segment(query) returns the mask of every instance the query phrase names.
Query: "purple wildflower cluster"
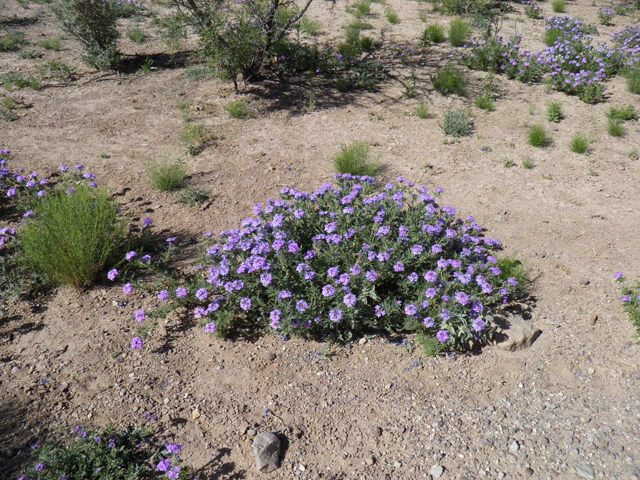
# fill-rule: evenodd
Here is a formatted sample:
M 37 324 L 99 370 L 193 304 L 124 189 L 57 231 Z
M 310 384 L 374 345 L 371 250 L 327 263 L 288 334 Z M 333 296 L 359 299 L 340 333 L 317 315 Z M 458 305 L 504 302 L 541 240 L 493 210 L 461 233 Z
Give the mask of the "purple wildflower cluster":
M 637 334 L 640 338 L 640 280 L 634 285 L 626 285 L 626 278 L 622 272 L 616 272 L 614 275 L 614 279 L 621 284 L 622 288 L 621 287 L 622 295 L 621 300 L 623 308 L 626 311 L 637 330 Z
M 602 83 L 626 68 L 638 65 L 638 54 L 640 50 L 633 27 L 614 35 L 614 39 L 623 44 L 615 48 L 609 48 L 606 43 L 592 44 L 591 30 L 579 20 L 566 16 L 558 16 L 545 19 L 545 30 L 556 33 L 554 44 L 538 52 L 530 52 L 520 48 L 521 37 L 517 36 L 506 42 L 500 37 L 491 38 L 481 42 L 474 39 L 472 44 L 461 50 L 461 59 L 464 64 L 473 69 L 505 74 L 511 78 L 526 82 L 539 81 L 544 75 L 555 89 L 571 95 L 577 95 L 584 101 L 590 103 L 597 101 L 601 98 L 605 89 Z
M 537 19 L 541 18 L 542 14 L 542 9 L 535 4 L 534 0 L 526 0 L 524 3 L 524 7 L 525 13 L 528 17 L 533 19 Z
M 304 193 L 292 188 L 284 188 L 279 199 L 254 206 L 255 217 L 245 219 L 239 228 L 223 231 L 217 239 L 207 233 L 202 276 L 182 291 L 163 290 L 158 296 L 162 301 L 189 307 L 208 332 L 224 335 L 254 332 L 276 332 L 280 335 L 295 335 L 304 337 L 346 339 L 364 328 L 402 332 L 418 332 L 437 337 L 452 348 L 464 346 L 486 334 L 486 308 L 507 301 L 519 284 L 503 273 L 491 251 L 500 248 L 500 242 L 480 236 L 481 228 L 472 217 L 459 220 L 453 207 L 440 207 L 437 201 L 441 188 L 432 193 L 424 186 L 414 189 L 414 184 L 401 178 L 378 191 L 372 178 L 336 175 L 337 183 L 326 183 L 313 193 Z
M 615 16 L 615 12 L 613 9 L 609 8 L 602 7 L 598 9 L 598 17 L 602 25 L 609 25 L 614 17 Z

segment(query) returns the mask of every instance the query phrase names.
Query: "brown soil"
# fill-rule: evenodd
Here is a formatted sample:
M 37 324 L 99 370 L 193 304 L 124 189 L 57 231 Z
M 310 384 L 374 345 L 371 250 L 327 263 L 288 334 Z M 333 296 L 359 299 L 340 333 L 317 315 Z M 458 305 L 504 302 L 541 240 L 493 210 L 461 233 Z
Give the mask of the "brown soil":
M 186 66 L 162 67 L 152 73 L 100 76 L 81 63 L 79 45 L 67 38 L 60 53 L 43 51 L 45 60 L 58 59 L 77 68 L 81 77 L 70 85 L 12 91 L 10 96 L 29 108 L 17 109 L 20 121 L 1 124 L 0 145 L 14 151 L 14 165 L 49 173 L 60 165 L 82 163 L 114 192 L 129 187 L 122 200 L 134 214 L 151 215 L 159 230 L 178 235 L 182 241 L 234 225 L 250 214 L 252 203 L 276 196 L 282 185 L 311 190 L 332 177 L 331 158 L 342 143 L 367 139 L 386 165 L 382 181 L 401 175 L 445 188 L 445 202 L 465 215 L 471 214 L 512 252 L 525 260 L 535 281 L 531 322 L 544 332 L 530 349 L 510 354 L 487 346 L 480 355 L 428 358 L 378 337 L 322 356 L 323 344 L 267 337 L 254 342 L 221 342 L 170 320 L 140 353 L 127 348 L 135 326 L 133 312 L 153 299 L 123 296 L 120 286 L 101 286 L 85 292 L 59 289 L 36 304 L 13 300 L 2 305 L 0 333 L 0 477 L 16 478 L 31 443 L 79 424 L 140 423 L 145 412 L 159 416 L 152 424 L 161 435 L 184 445 L 184 460 L 200 472 L 200 479 L 263 477 L 254 470 L 249 430 L 279 430 L 289 441 L 282 465 L 272 478 L 428 479 L 433 465 L 443 465 L 445 479 L 523 478 L 576 480 L 578 465 L 591 465 L 600 479 L 640 479 L 640 350 L 630 323 L 622 311 L 613 271 L 639 274 L 638 218 L 640 163 L 627 155 L 640 145 L 639 123 L 629 123 L 624 138 L 607 135 L 605 113 L 611 105 L 638 104 L 619 77 L 608 83 L 608 102 L 589 106 L 576 98 L 496 77 L 501 94 L 491 114 L 475 108 L 471 98 L 444 98 L 432 90 L 430 79 L 452 54 L 444 45 L 426 52 L 426 65 L 415 69 L 420 96 L 406 100 L 401 84 L 412 71 L 394 60 L 392 77 L 379 92 L 346 94 L 319 89 L 317 110 L 308 112 L 305 85 L 301 82 L 286 87 L 270 80 L 250 86 L 241 96 L 218 80 L 191 81 L 185 75 Z M 203 125 L 215 137 L 198 156 L 186 158 L 191 185 L 212 190 L 215 199 L 207 209 L 177 204 L 176 195 L 152 191 L 145 173 L 150 162 L 169 151 L 179 151 L 184 120 L 178 106 L 186 103 L 193 123 Z M 424 26 L 417 14 L 425 9 L 430 22 L 449 23 L 422 3 L 389 0 L 402 21 L 390 26 L 382 16 L 385 6 L 374 4 L 374 36 L 384 35 L 385 49 L 415 46 Z M 2 7 L 0 21 L 38 16 L 36 23 L 8 28 L 23 31 L 31 42 L 59 34 L 43 6 L 14 4 Z M 475 118 L 475 135 L 451 143 L 438 127 L 446 108 L 470 108 Z M 338 38 L 349 17 L 342 7 L 317 0 L 310 13 L 323 24 L 322 42 Z M 528 49 L 541 48 L 543 21 L 526 19 L 518 5 L 503 24 L 504 37 L 522 31 Z M 543 123 L 553 135 L 553 146 L 537 150 L 526 143 L 527 126 Z M 17 53 L 1 53 L 0 72 L 33 71 L 40 60 L 21 59 Z M 571 1 L 567 13 L 597 25 L 596 8 L 589 0 Z M 253 116 L 245 121 L 230 118 L 223 106 L 238 98 L 247 100 Z M 159 37 L 140 46 L 123 39 L 125 53 L 161 53 L 166 49 Z M 572 154 L 567 145 L 577 131 L 593 140 L 590 156 Z M 562 103 L 566 118 L 558 125 L 546 122 L 546 105 L 553 100 Z M 601 40 L 635 20 L 618 16 L 613 27 L 599 27 Z M 420 101 L 428 103 L 431 114 L 425 121 L 410 114 Z M 486 74 L 469 72 L 474 93 L 481 89 Z M 550 3 L 540 3 L 546 16 L 552 15 Z M 521 167 L 525 158 L 533 160 L 535 169 Z M 518 166 L 505 169 L 505 156 Z

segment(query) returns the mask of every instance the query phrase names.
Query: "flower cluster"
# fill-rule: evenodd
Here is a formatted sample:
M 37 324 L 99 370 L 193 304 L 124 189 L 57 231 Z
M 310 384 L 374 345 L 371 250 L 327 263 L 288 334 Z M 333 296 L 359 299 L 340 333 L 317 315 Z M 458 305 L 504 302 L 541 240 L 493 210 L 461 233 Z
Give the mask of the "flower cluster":
M 518 289 L 518 283 L 490 252 L 501 247 L 499 241 L 482 237 L 481 228 L 472 217 L 459 219 L 454 208 L 438 205 L 437 198 L 443 190 L 436 188 L 432 195 L 424 185 L 415 190 L 413 184 L 402 178 L 378 191 L 372 177 L 336 175 L 337 184 L 327 183 L 313 193 L 305 193 L 292 188 L 282 189 L 281 198 L 254 206 L 254 216 L 243 221 L 240 228 L 223 231 L 216 240 L 211 233 L 206 235 L 205 255 L 200 276 L 190 283 L 173 290 L 162 290 L 158 296 L 161 302 L 188 307 L 208 332 L 223 336 L 272 332 L 276 334 L 347 341 L 365 329 L 401 333 L 416 332 L 436 338 L 450 349 L 468 347 L 469 343 L 483 338 L 487 331 L 487 311 L 491 306 L 507 301 Z
M 598 10 L 598 17 L 602 25 L 609 25 L 614 17 L 615 16 L 615 12 L 614 10 L 610 8 L 605 8 L 603 7 Z
M 637 334 L 640 338 L 640 280 L 634 285 L 626 285 L 626 278 L 622 272 L 615 272 L 614 277 L 621 285 L 622 294 L 621 301 L 624 309 L 628 314 L 630 319 L 637 330 Z
M 524 3 L 525 7 L 524 8 L 525 13 L 528 17 L 533 19 L 537 19 L 541 18 L 542 14 L 542 9 L 535 4 L 533 0 L 526 0 Z

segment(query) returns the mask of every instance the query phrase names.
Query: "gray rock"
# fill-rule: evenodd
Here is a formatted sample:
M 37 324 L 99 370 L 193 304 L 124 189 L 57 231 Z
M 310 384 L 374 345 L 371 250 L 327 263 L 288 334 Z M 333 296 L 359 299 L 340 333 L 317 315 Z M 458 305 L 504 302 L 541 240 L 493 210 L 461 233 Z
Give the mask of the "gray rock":
M 444 467 L 440 465 L 435 465 L 430 469 L 430 473 L 434 479 L 438 479 L 439 478 L 443 475 L 444 471 Z
M 498 337 L 496 340 L 496 346 L 502 350 L 511 351 L 515 351 L 527 348 L 531 346 L 542 332 L 537 328 L 534 327 L 528 322 L 519 317 L 513 316 L 506 319 L 498 318 L 494 318 L 496 324 L 498 328 Z
M 270 432 L 263 432 L 255 437 L 253 444 L 253 451 L 257 470 L 263 473 L 268 473 L 273 471 L 278 468 L 281 443 L 279 438 L 274 434 Z
M 515 454 L 516 453 L 519 451 L 520 447 L 519 443 L 518 442 L 514 440 L 510 445 L 509 448 L 510 452 Z
M 594 468 L 590 466 L 585 464 L 581 464 L 576 467 L 576 470 L 579 476 L 586 479 L 591 480 L 595 479 L 595 473 Z

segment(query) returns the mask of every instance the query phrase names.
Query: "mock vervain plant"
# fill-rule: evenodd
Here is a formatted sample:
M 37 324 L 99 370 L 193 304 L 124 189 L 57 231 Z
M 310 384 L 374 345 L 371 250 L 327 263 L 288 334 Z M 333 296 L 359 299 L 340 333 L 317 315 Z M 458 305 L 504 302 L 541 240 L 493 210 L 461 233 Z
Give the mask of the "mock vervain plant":
M 423 186 L 417 189 L 402 177 L 378 190 L 372 177 L 336 175 L 336 183 L 327 183 L 313 193 L 304 193 L 291 188 L 283 188 L 280 199 L 254 206 L 254 216 L 243 221 L 240 227 L 224 231 L 216 238 L 207 233 L 202 266 L 190 280 L 174 289 L 159 291 L 158 298 L 164 310 L 168 306 L 187 308 L 208 332 L 224 337 L 270 333 L 326 340 L 348 341 L 367 331 L 383 331 L 402 334 L 415 332 L 440 343 L 446 350 L 463 349 L 488 337 L 492 309 L 522 293 L 522 287 L 512 273 L 520 268 L 511 262 L 502 262 L 492 254 L 501 247 L 499 241 L 481 236 L 482 229 L 473 218 L 458 219 L 454 208 L 440 205 L 438 199 L 443 189 L 436 188 L 432 194 Z M 137 338 L 135 348 L 142 348 L 142 338 Z M 144 323 L 146 312 L 139 315 Z

